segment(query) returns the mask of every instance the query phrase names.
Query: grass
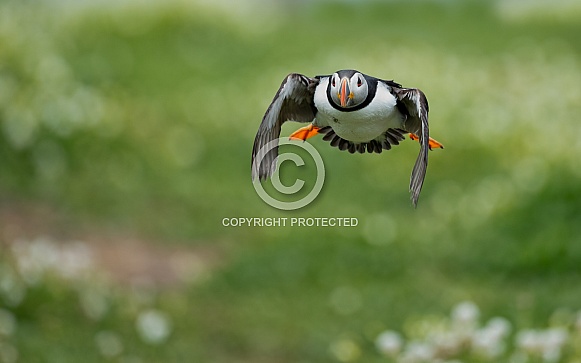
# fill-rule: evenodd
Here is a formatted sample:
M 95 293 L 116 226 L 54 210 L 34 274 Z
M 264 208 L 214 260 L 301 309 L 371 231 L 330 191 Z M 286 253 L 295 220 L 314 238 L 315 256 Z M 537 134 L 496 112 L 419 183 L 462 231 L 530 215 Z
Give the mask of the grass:
M 0 200 L 5 211 L 21 203 L 49 205 L 68 222 L 56 230 L 76 231 L 85 227 L 93 233 L 132 233 L 165 247 L 209 248 L 219 250 L 224 261 L 201 282 L 153 288 L 145 301 L 125 286 L 106 285 L 109 310 L 99 319 L 89 318 L 79 302 L 78 283 L 52 276 L 29 288 L 22 302 L 13 305 L 5 295 L 0 305 L 17 319 L 16 332 L 0 340 L 17 348 L 20 361 L 103 361 L 94 337 L 102 331 L 118 333 L 125 349 L 113 361 L 289 362 L 386 361 L 374 346 L 374 339 L 386 328 L 405 332 L 411 322 L 447 313 L 459 300 L 476 301 L 486 319 L 498 315 L 508 318 L 518 329 L 549 326 L 555 311 L 579 309 L 580 222 L 577 159 L 581 146 L 577 140 L 581 46 L 578 23 L 539 17 L 515 21 L 505 17 L 497 3 L 391 2 L 387 4 L 314 4 L 282 9 L 264 8 L 245 15 L 177 1 L 162 5 L 77 6 L 45 5 L 7 1 L 0 3 L 0 62 Z M 286 73 L 327 74 L 346 67 L 422 89 L 430 101 L 431 134 L 447 148 L 431 152 L 427 179 L 417 211 L 410 207 L 407 186 L 418 145 L 409 141 L 382 155 L 346 155 L 316 139 L 312 141 L 325 161 L 327 176 L 323 192 L 310 206 L 288 213 L 270 208 L 257 197 L 250 183 L 250 150 L 263 113 Z M 354 228 L 222 227 L 224 217 L 355 217 L 360 223 Z M 140 339 L 134 323 L 144 309 L 157 309 L 168 314 L 173 329 L 167 341 L 152 346 Z M 287 135 L 299 126 L 284 125 L 282 135 Z M 13 266 L 15 258 L 4 258 L 0 266 Z M 3 250 L 15 242 L 3 235 Z M 562 357 L 578 358 L 572 347 Z M 89 278 L 79 284 L 98 284 Z

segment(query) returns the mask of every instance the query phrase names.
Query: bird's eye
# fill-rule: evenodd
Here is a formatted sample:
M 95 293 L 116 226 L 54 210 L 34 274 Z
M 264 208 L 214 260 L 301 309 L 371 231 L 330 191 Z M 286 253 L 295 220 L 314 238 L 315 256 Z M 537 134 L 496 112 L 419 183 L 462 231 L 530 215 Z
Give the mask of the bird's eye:
M 336 84 L 335 79 L 333 76 L 331 83 L 332 87 L 335 87 Z
M 358 79 L 357 86 L 360 87 L 362 86 L 362 80 L 359 76 Z

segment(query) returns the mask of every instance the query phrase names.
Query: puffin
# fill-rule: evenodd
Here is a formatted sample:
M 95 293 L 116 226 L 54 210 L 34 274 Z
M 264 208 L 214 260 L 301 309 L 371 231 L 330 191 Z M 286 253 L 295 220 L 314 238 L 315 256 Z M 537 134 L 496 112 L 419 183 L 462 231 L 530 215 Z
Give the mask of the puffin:
M 406 88 L 396 82 L 373 77 L 352 69 L 338 71 L 330 75 L 310 77 L 296 73 L 289 74 L 282 82 L 263 118 L 256 135 L 253 145 L 251 171 L 253 181 L 262 181 L 268 179 L 276 169 L 276 161 L 278 154 L 278 140 L 283 122 L 291 121 L 309 124 L 290 134 L 290 139 L 306 140 L 319 134 L 323 135 L 322 140 L 329 142 L 331 146 L 350 153 L 380 153 L 397 145 L 409 135 L 410 139 L 419 141 L 420 147 L 419 153 L 411 174 L 409 187 L 411 203 L 416 208 L 425 177 L 428 163 L 428 151 L 437 148 L 443 148 L 443 144 L 429 137 L 428 114 L 429 110 L 427 98 L 419 88 Z M 262 150 L 269 142 L 274 142 L 276 146 Z

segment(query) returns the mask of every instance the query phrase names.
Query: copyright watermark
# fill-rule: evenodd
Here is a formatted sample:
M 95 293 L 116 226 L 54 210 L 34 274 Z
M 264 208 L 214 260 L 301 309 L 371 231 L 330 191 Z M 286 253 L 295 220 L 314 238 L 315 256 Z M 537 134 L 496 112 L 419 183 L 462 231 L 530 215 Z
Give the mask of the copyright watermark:
M 258 179 L 252 183 L 258 195 L 268 204 L 275 208 L 283 210 L 295 210 L 304 207 L 313 201 L 318 195 L 322 189 L 325 177 L 325 170 L 323 161 L 318 151 L 309 143 L 298 140 L 290 140 L 287 138 L 280 138 L 271 141 L 264 145 L 256 154 L 258 157 L 254 160 L 253 169 L 261 163 L 268 152 L 277 146 L 287 145 L 291 145 L 299 147 L 307 151 L 314 161 L 316 166 L 316 180 L 314 185 L 308 194 L 297 200 L 289 201 L 282 201 L 270 195 L 264 188 L 262 184 Z M 275 190 L 280 193 L 286 195 L 295 195 L 304 187 L 305 181 L 301 179 L 295 180 L 294 184 L 290 186 L 284 185 L 280 179 L 280 169 L 277 165 L 271 178 L 272 184 Z M 304 160 L 297 153 L 281 153 L 275 161 L 282 165 L 283 162 L 288 160 L 293 162 L 297 166 L 301 166 L 305 164 Z
M 271 217 L 226 217 L 222 219 L 222 226 L 227 227 L 310 227 L 356 227 L 360 224 L 358 218 L 354 217 Z

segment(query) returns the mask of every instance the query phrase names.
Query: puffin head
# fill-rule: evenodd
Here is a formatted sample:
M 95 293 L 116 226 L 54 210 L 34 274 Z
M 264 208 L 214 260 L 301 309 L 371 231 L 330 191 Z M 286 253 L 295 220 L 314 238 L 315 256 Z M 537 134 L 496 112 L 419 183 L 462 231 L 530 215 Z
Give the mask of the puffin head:
M 342 108 L 350 108 L 355 107 L 363 102 L 367 98 L 369 90 L 368 82 L 365 76 L 360 72 L 353 70 L 342 70 L 334 73 L 329 80 L 329 87 L 328 91 L 331 99 L 336 105 Z

